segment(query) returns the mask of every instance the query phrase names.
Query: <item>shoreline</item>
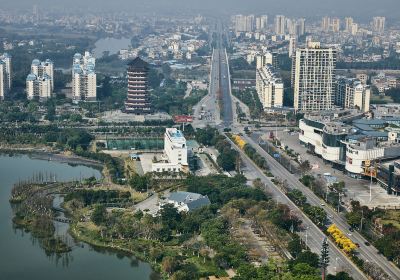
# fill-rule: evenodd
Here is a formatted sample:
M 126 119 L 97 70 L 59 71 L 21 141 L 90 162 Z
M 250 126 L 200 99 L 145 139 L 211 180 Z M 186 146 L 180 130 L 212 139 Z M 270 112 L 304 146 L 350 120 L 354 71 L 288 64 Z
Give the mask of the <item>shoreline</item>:
M 98 169 L 103 169 L 104 167 L 103 163 L 93 160 L 78 156 L 73 154 L 71 155 L 67 155 L 52 151 L 42 149 L 26 148 L 6 148 L 0 147 L 0 154 L 11 154 L 11 153 L 24 155 L 28 155 L 32 159 L 52 161 L 59 162 L 59 163 L 76 164 L 89 166 Z M 103 170 L 98 170 L 101 171 Z
M 131 250 L 127 248 L 122 248 L 119 246 L 114 245 L 114 246 L 103 243 L 94 241 L 96 240 L 91 239 L 85 235 L 80 235 L 77 228 L 77 224 L 70 224 L 69 226 L 68 233 L 71 237 L 77 241 L 82 242 L 88 245 L 96 248 L 100 248 L 117 252 L 125 253 L 130 255 L 134 257 L 138 260 L 145 263 L 149 264 L 152 270 L 159 275 L 160 279 L 166 279 L 162 273 L 160 269 L 160 264 L 152 262 L 151 260 L 147 259 L 145 255 L 139 253 L 139 252 Z

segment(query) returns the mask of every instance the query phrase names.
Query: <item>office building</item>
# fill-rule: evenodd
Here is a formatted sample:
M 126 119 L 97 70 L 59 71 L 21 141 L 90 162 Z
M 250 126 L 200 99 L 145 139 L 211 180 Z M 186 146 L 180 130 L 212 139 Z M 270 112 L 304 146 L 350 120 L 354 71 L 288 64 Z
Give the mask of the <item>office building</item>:
M 54 66 L 53 62 L 49 59 L 46 60 L 42 62 L 37 59 L 36 59 L 32 61 L 31 68 L 31 74 L 35 75 L 39 78 L 44 78 L 42 77 L 46 76 L 51 79 L 51 88 L 53 92 L 54 90 Z
M 11 57 L 9 54 L 5 53 L 2 55 L 0 55 L 0 100 L 4 100 L 10 91 L 12 86 L 12 74 Z
M 40 101 L 45 101 L 52 97 L 52 79 L 46 74 L 44 74 L 40 77 L 32 73 L 27 76 L 26 83 L 26 87 L 27 97 L 30 101 L 36 99 Z
M 277 15 L 275 18 L 275 34 L 280 35 L 284 35 L 286 30 L 286 20 L 285 16 L 281 15 Z
M 292 85 L 294 89 L 294 107 L 296 111 L 315 111 L 328 110 L 332 108 L 334 102 L 335 86 L 336 50 L 332 48 L 322 47 L 319 42 L 309 42 L 307 47 L 297 49 L 295 54 L 292 59 Z
M 79 53 L 75 54 L 73 59 L 72 76 L 72 96 L 73 102 L 86 101 L 96 101 L 97 95 L 97 77 L 95 71 L 95 59 L 89 52 L 85 52 L 83 56 Z
M 148 79 L 149 65 L 144 61 L 138 57 L 128 64 L 127 76 L 128 78 L 128 89 L 127 98 L 125 102 L 125 110 L 127 113 L 140 114 L 147 114 L 151 113 L 151 109 L 150 98 L 148 88 Z
M 363 85 L 361 81 L 357 79 L 340 78 L 337 82 L 336 92 L 335 99 L 335 104 L 345 109 L 357 109 L 363 112 L 368 112 L 370 109 L 370 101 L 371 91 L 369 86 Z
M 152 164 L 152 171 L 157 173 L 166 172 L 175 173 L 182 172 L 189 173 L 188 158 L 188 151 L 185 137 L 181 131 L 175 128 L 167 128 L 164 137 L 164 153 L 161 161 Z
M 260 68 L 257 68 L 256 73 L 256 85 L 257 93 L 262 104 L 264 109 L 282 108 L 283 104 L 284 87 L 282 79 L 271 64 L 267 64 Z
M 384 17 L 374 17 L 372 23 L 373 31 L 379 33 L 383 33 L 385 30 L 385 26 L 386 18 Z

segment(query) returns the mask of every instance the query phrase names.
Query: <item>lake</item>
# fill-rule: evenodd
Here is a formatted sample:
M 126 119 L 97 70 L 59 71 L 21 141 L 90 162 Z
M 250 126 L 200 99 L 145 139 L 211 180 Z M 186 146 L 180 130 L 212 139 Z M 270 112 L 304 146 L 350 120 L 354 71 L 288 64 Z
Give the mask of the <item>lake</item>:
M 120 39 L 114 38 L 109 37 L 107 38 L 103 38 L 98 40 L 95 44 L 95 48 L 93 51 L 94 55 L 97 59 L 102 57 L 104 52 L 108 51 L 110 56 L 111 55 L 118 53 L 121 49 L 127 49 L 131 44 L 131 39 L 125 38 L 118 38 Z
M 68 280 L 73 279 L 96 280 L 130 280 L 140 280 L 157 279 L 149 264 L 142 262 L 131 256 L 105 250 L 96 249 L 86 244 L 80 244 L 80 246 L 74 246 L 72 252 L 65 254 L 60 258 L 48 257 L 40 247 L 37 240 L 32 237 L 29 233 L 13 228 L 12 219 L 13 214 L 9 201 L 11 190 L 14 184 L 21 180 L 32 178 L 33 175 L 42 172 L 56 177 L 58 181 L 66 181 L 94 176 L 98 178 L 102 175 L 98 170 L 83 166 L 73 166 L 63 163 L 51 161 L 33 159 L 26 155 L 18 155 L 10 156 L 0 153 L 0 280 Z M 57 232 L 66 230 L 67 225 L 56 224 Z

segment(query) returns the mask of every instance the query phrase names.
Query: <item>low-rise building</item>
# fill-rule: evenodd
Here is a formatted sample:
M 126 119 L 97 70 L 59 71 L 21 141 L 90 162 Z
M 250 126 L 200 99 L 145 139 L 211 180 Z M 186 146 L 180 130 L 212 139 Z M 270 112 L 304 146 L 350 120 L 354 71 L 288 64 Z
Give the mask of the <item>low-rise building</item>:
M 187 173 L 189 172 L 188 159 L 188 150 L 186 140 L 182 132 L 175 128 L 167 128 L 165 133 L 164 140 L 164 153 L 161 161 L 152 164 L 152 171 L 158 173 L 164 172 L 175 173 L 182 172 Z
M 370 119 L 364 119 L 362 114 L 357 113 L 357 111 L 338 111 L 336 112 L 315 113 L 306 115 L 299 123 L 300 132 L 299 137 L 300 142 L 306 146 L 311 152 L 321 157 L 326 161 L 339 168 L 346 171 L 348 175 L 355 177 L 376 176 L 377 166 L 381 163 L 386 161 L 400 158 L 400 138 L 396 128 L 400 123 L 400 118 Z
M 170 194 L 166 200 L 164 202 L 160 203 L 160 207 L 161 209 L 164 205 L 169 204 L 173 205 L 178 211 L 179 212 L 189 212 L 211 204 L 210 200 L 209 200 L 208 196 L 204 196 L 200 194 L 188 192 L 179 191 L 177 192 L 170 193 Z

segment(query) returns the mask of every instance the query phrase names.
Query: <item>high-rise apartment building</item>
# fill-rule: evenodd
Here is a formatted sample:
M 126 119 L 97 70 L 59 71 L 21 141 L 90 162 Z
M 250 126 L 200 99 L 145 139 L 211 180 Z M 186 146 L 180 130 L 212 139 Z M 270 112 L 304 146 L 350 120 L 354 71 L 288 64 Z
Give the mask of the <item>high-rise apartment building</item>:
M 51 79 L 51 88 L 53 92 L 54 90 L 54 66 L 53 62 L 49 59 L 46 60 L 42 62 L 37 59 L 36 59 L 32 61 L 31 68 L 31 74 L 35 74 L 37 77 L 41 78 L 47 75 L 47 77 Z
M 72 97 L 74 102 L 85 101 L 95 101 L 97 97 L 97 77 L 95 71 L 95 59 L 89 52 L 85 52 L 83 56 L 79 53 L 75 54 L 73 59 L 72 76 Z
M 254 15 L 236 15 L 233 20 L 234 20 L 235 31 L 236 33 L 245 32 L 250 32 L 254 31 L 254 30 L 256 23 Z M 261 20 L 259 23 L 261 27 Z
M 303 36 L 304 35 L 306 31 L 305 24 L 305 18 L 301 18 L 297 20 L 297 30 L 296 34 L 299 36 Z
M 255 29 L 258 30 L 265 30 L 267 27 L 268 20 L 268 16 L 266 15 L 261 15 L 263 16 L 256 17 L 255 20 Z
M 385 30 L 385 26 L 386 18 L 384 17 L 374 17 L 373 20 L 372 24 L 373 30 L 374 32 L 383 33 Z
M 277 15 L 275 18 L 275 33 L 278 35 L 284 35 L 286 30 L 286 20 L 285 16 L 281 15 Z
M 270 64 L 266 64 L 266 65 L 256 70 L 256 87 L 257 91 L 260 101 L 263 105 L 264 109 L 275 108 L 282 108 L 283 104 L 284 87 L 282 79 L 279 76 L 274 67 Z
M 277 53 L 273 52 L 264 52 L 266 53 L 258 54 L 256 57 L 256 68 L 258 69 L 262 68 L 268 64 L 272 65 L 275 69 L 278 69 L 278 60 Z
M 324 17 L 323 18 L 321 23 L 321 27 L 324 32 L 329 32 L 331 27 L 331 18 L 326 16 Z
M 292 71 L 292 85 L 294 89 L 294 107 L 296 111 L 315 111 L 328 110 L 332 108 L 334 102 L 335 88 L 335 75 L 337 51 L 335 49 L 321 46 L 319 42 L 309 42 L 307 47 L 297 49 L 295 54 L 292 59 L 293 60 Z
M 27 77 L 26 82 L 26 86 L 27 98 L 30 100 L 37 99 L 41 101 L 45 101 L 52 97 L 52 79 L 48 76 L 45 73 L 43 76 L 39 77 L 37 75 L 33 74 L 29 74 Z
M 144 61 L 139 57 L 136 58 L 128 64 L 127 76 L 128 78 L 128 88 L 127 99 L 125 102 L 125 110 L 127 113 L 140 114 L 147 114 L 151 113 L 151 107 L 150 98 L 148 90 L 148 77 L 149 67 L 148 63 Z
M 340 78 L 337 82 L 336 92 L 335 99 L 335 104 L 345 109 L 356 108 L 363 112 L 368 112 L 370 108 L 370 101 L 371 91 L 369 86 L 363 85 L 361 81 L 357 79 Z
M 288 54 L 289 52 L 289 57 L 292 57 L 295 53 L 297 46 L 297 38 L 295 36 L 291 36 L 289 40 L 289 47 Z
M 304 18 L 300 18 L 298 19 L 286 19 L 286 30 L 288 34 L 292 35 L 301 36 L 305 34 L 305 20 Z
M 9 54 L 5 53 L 2 55 L 0 55 L 0 100 L 4 100 L 7 95 L 11 89 L 12 85 L 12 72 L 11 67 L 12 69 L 11 62 L 11 57 Z
M 331 22 L 331 31 L 337 33 L 340 31 L 340 19 L 338 18 L 333 18 Z
M 349 33 L 351 33 L 352 27 L 352 26 L 354 23 L 354 21 L 352 17 L 346 17 L 345 20 L 345 31 Z

